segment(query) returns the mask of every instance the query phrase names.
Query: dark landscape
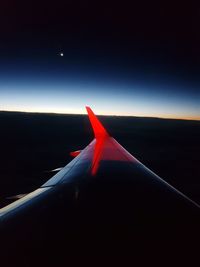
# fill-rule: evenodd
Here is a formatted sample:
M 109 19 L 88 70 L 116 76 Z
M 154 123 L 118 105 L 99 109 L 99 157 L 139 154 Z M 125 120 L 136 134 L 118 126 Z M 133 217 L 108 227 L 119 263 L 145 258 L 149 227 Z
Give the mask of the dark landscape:
M 83 115 L 69 115 L 15 112 L 0 112 L 0 123 L 1 127 L 0 136 L 1 158 L 0 165 L 0 203 L 1 207 L 9 203 L 8 197 L 18 194 L 27 193 L 38 187 L 50 178 L 53 174 L 46 171 L 64 166 L 72 159 L 69 154 L 71 151 L 82 149 L 89 144 L 93 137 L 92 131 L 87 116 Z M 200 204 L 200 172 L 199 168 L 200 162 L 199 154 L 200 148 L 200 121 L 178 120 L 153 118 L 133 117 L 107 116 L 100 116 L 100 119 L 108 130 L 111 135 L 133 155 L 162 178 Z

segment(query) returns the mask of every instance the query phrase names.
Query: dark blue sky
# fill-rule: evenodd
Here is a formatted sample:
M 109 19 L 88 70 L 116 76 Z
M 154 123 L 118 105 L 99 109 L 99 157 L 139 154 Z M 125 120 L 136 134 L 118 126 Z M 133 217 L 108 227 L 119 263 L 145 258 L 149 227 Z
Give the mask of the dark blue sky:
M 83 6 L 82 1 L 75 3 L 60 1 L 46 1 L 42 3 L 32 2 L 28 5 L 24 1 L 23 5 L 7 3 L 1 5 L 1 25 L 0 32 L 1 36 L 0 51 L 0 110 L 12 110 L 46 112 L 77 113 L 85 113 L 84 106 L 89 105 L 94 108 L 95 112 L 101 114 L 171 117 L 200 119 L 200 90 L 199 68 L 200 56 L 199 50 L 200 44 L 199 31 L 197 25 L 198 13 L 195 6 L 180 6 L 173 3 L 173 10 L 170 5 L 155 3 L 147 4 L 144 9 L 143 3 L 132 4 L 110 1 L 100 4 L 87 1 Z M 64 57 L 59 56 L 60 51 L 64 53 Z

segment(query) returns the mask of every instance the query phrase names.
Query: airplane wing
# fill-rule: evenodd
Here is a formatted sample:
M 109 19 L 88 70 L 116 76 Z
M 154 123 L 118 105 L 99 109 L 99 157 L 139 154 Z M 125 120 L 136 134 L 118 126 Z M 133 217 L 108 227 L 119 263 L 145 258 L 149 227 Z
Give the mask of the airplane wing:
M 74 154 L 75 158 L 48 181 L 39 188 L 0 210 L 0 228 L 6 256 L 8 251 L 14 253 L 16 259 L 22 264 L 22 259 L 34 261 L 33 267 L 39 261 L 45 263 L 55 261 L 56 267 L 58 262 L 62 265 L 66 257 L 73 261 L 74 255 L 84 252 L 87 256 L 86 240 L 90 242 L 88 248 L 92 251 L 94 258 L 106 259 L 111 258 L 117 262 L 119 258 L 132 260 L 136 260 L 137 256 L 141 251 L 152 252 L 152 246 L 159 250 L 158 242 L 163 247 L 170 245 L 182 247 L 182 238 L 189 241 L 191 237 L 197 236 L 197 227 L 200 215 L 199 205 L 177 190 L 151 171 L 120 145 L 106 130 L 90 108 L 86 107 L 93 130 L 95 138 L 85 149 Z M 135 257 L 131 256 L 135 249 Z M 20 244 L 17 250 L 15 244 Z M 127 243 L 131 241 L 131 247 Z

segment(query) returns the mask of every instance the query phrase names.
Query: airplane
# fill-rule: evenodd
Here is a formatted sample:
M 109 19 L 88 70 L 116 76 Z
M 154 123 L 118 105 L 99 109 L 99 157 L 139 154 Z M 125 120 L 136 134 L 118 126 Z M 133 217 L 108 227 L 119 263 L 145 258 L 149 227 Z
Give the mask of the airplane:
M 70 153 L 75 158 L 62 169 L 58 168 L 56 174 L 39 188 L 28 194 L 24 195 L 12 203 L 0 209 L 0 262 L 5 266 L 77 266 L 86 264 L 94 266 L 111 265 L 136 265 L 145 266 L 152 263 L 159 266 L 165 263 L 186 262 L 192 266 L 192 261 L 196 262 L 198 247 L 194 244 L 200 239 L 200 206 L 154 173 L 133 156 L 112 137 L 92 111 L 90 107 L 86 107 L 95 138 L 85 149 Z

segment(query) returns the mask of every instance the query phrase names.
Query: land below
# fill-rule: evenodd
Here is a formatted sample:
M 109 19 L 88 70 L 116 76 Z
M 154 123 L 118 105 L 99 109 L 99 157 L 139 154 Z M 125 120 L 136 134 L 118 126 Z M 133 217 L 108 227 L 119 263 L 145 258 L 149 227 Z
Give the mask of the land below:
M 47 171 L 64 166 L 72 159 L 69 154 L 72 151 L 82 149 L 93 139 L 93 135 L 87 115 L 40 114 L 36 113 L 10 112 L 0 112 L 0 150 L 0 207 L 8 203 L 7 197 L 23 193 L 27 193 L 37 188 L 50 178 L 53 174 Z M 98 116 L 110 134 L 135 157 L 166 181 L 200 204 L 200 159 L 199 155 L 200 149 L 200 121 L 133 117 L 107 116 Z

